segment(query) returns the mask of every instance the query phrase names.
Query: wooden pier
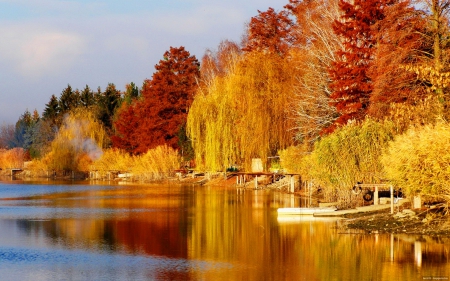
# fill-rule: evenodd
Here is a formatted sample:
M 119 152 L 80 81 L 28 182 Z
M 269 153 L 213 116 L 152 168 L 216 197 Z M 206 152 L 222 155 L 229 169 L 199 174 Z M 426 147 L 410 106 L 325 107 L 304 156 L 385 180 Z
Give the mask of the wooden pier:
M 13 176 L 22 171 L 24 170 L 21 168 L 7 168 L 9 169 L 5 169 L 9 171 L 10 176 Z
M 236 176 L 236 184 L 239 188 L 239 186 L 246 186 L 246 184 L 252 181 L 254 182 L 254 189 L 259 189 L 259 181 L 264 182 L 265 185 L 274 184 L 282 179 L 287 177 L 288 179 L 287 183 L 283 183 L 279 188 L 287 186 L 287 190 L 292 193 L 295 191 L 296 184 L 301 187 L 301 178 L 300 174 L 288 173 L 287 174 L 283 173 L 254 172 L 235 172 L 230 174 L 232 176 Z M 296 182 L 296 177 L 299 179 Z

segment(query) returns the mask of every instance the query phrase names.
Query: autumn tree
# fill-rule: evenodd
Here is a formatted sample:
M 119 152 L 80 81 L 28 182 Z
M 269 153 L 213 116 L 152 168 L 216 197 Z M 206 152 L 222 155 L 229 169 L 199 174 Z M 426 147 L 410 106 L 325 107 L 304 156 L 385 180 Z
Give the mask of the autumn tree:
M 115 147 L 131 150 L 135 153 L 144 153 L 149 149 L 157 146 L 166 144 L 176 149 L 178 141 L 177 134 L 186 121 L 188 110 L 191 104 L 198 85 L 199 72 L 199 61 L 182 47 L 177 48 L 171 47 L 170 50 L 165 52 L 164 57 L 155 67 L 156 71 L 153 75 L 151 80 L 145 80 L 141 91 L 141 99 L 135 101 L 136 104 L 128 106 L 125 102 L 115 122 L 115 127 L 116 133 L 113 139 Z M 138 125 L 130 130 L 124 122 L 128 122 Z
M 276 12 L 273 8 L 269 8 L 266 12 L 262 12 L 258 10 L 258 16 L 252 17 L 247 29 L 247 35 L 244 37 L 243 50 L 247 52 L 258 51 L 260 52 L 265 51 L 283 56 L 287 53 L 293 41 L 291 30 L 293 23 L 287 11 Z
M 252 158 L 261 158 L 265 164 L 269 156 L 276 155 L 277 151 L 294 143 L 290 129 L 293 125 L 288 110 L 287 104 L 292 93 L 291 87 L 295 69 L 288 59 L 282 57 L 277 54 L 258 52 L 254 51 L 236 59 L 235 64 L 225 76 L 216 76 L 209 86 L 197 94 L 188 115 L 187 129 L 188 135 L 193 141 L 196 163 L 200 167 L 214 171 L 221 171 L 236 163 L 246 169 L 250 169 Z
M 414 71 L 422 81 L 430 85 L 428 91 L 434 95 L 439 101 L 441 105 L 438 109 L 439 114 L 443 117 L 448 113 L 448 95 L 450 88 L 450 70 L 449 66 L 450 58 L 450 48 L 449 40 L 450 28 L 449 24 L 450 0 L 421 0 L 424 7 L 421 11 L 427 23 L 426 28 L 427 32 L 423 34 L 425 38 L 432 42 L 432 51 L 428 54 L 431 59 L 428 63 L 415 66 L 410 66 L 410 70 Z
M 333 62 L 329 71 L 332 81 L 331 85 L 332 93 L 330 97 L 340 116 L 335 122 L 337 124 L 344 124 L 351 119 L 362 120 L 367 113 L 370 98 L 373 88 L 373 82 L 368 73 L 370 67 L 372 66 L 377 45 L 376 38 L 376 32 L 372 27 L 379 21 L 385 18 L 384 9 L 394 0 L 355 0 L 353 3 L 340 0 L 339 6 L 343 14 L 340 20 L 336 20 L 333 25 L 333 29 L 336 35 L 342 39 L 343 47 L 336 52 L 337 61 Z
M 141 124 L 142 120 L 139 114 L 139 108 L 142 104 L 142 102 L 137 100 L 131 100 L 130 103 L 124 101 L 121 106 L 117 111 L 117 114 L 113 124 L 115 133 L 111 136 L 111 140 L 114 147 L 119 148 L 129 153 L 135 153 L 139 145 L 138 137 L 137 136 L 139 133 L 139 127 Z
M 108 142 L 108 138 L 103 126 L 89 109 L 83 108 L 78 108 L 71 111 L 66 117 L 55 138 L 51 143 L 49 151 L 42 160 L 46 164 L 48 168 L 60 171 L 62 170 L 87 171 L 90 164 L 101 156 L 102 150 Z
M 221 42 L 216 50 L 207 49 L 201 61 L 201 66 L 200 70 L 201 76 L 201 86 L 208 85 L 215 77 L 219 76 L 223 76 L 231 70 L 230 68 L 235 65 L 235 63 L 238 58 L 242 53 L 241 49 L 237 43 L 227 40 Z
M 291 106 L 295 121 L 296 138 L 311 147 L 323 130 L 331 125 L 337 117 L 336 108 L 330 104 L 330 98 L 331 90 L 329 86 L 330 80 L 330 75 L 328 71 L 332 63 L 337 61 L 336 51 L 343 48 L 341 40 L 334 33 L 332 27 L 333 23 L 340 18 L 341 13 L 338 4 L 340 0 L 321 0 L 313 1 L 291 0 L 286 7 L 296 21 L 292 29 L 292 35 L 295 39 L 294 47 L 291 51 L 292 55 L 292 62 L 299 70 L 296 75 L 293 85 L 294 94 L 291 102 Z
M 378 45 L 375 54 L 375 59 L 369 72 L 373 85 L 368 113 L 372 116 L 381 119 L 386 118 L 390 113 L 393 104 L 397 104 L 406 103 L 413 106 L 418 100 L 423 99 L 426 93 L 425 89 L 426 85 L 420 81 L 415 73 L 406 70 L 404 66 L 420 64 L 428 59 L 426 54 L 430 54 L 432 44 L 421 35 L 426 33 L 425 27 L 426 21 L 419 11 L 417 11 L 410 1 L 405 1 L 400 1 L 388 7 L 384 10 L 385 18 L 381 21 L 377 22 L 374 27 L 377 31 L 376 40 Z

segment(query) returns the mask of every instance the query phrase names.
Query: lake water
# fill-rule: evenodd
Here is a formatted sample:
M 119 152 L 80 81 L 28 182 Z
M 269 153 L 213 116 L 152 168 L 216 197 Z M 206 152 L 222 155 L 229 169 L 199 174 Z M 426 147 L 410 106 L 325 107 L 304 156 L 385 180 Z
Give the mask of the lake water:
M 446 238 L 406 235 L 351 234 L 341 229 L 339 220 L 307 217 L 277 218 L 277 207 L 302 206 L 306 200 L 287 194 L 261 190 L 242 190 L 200 186 L 158 185 L 76 182 L 35 182 L 9 181 L 5 179 L 0 182 L 0 280 L 244 280 L 450 280 L 450 240 Z

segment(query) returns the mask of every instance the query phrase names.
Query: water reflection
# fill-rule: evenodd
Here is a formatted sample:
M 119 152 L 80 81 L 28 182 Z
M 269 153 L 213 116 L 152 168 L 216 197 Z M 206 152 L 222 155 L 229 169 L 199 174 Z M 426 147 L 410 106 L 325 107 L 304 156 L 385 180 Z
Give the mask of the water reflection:
M 289 219 L 278 218 L 276 212 L 277 207 L 303 206 L 305 200 L 291 195 L 268 191 L 241 190 L 186 186 L 100 185 L 83 184 L 75 186 L 31 185 L 12 186 L 0 183 L 0 231 L 0 276 L 8 276 L 15 280 L 38 280 L 30 273 L 45 272 L 43 280 L 73 279 L 92 280 L 271 280 L 420 280 L 429 276 L 450 277 L 449 260 L 450 246 L 446 238 L 405 235 L 372 235 L 343 233 L 337 220 L 297 217 Z M 25 266 L 28 271 L 20 271 Z

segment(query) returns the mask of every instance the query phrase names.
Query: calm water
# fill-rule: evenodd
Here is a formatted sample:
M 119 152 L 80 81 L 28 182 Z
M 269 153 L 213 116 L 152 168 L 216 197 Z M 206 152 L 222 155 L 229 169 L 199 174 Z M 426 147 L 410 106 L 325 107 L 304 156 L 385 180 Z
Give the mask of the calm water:
M 314 220 L 309 217 L 298 217 L 293 220 L 277 218 L 276 208 L 303 205 L 302 199 L 278 192 L 213 188 L 194 186 L 158 185 L 120 185 L 116 183 L 69 183 L 4 181 L 0 182 L 0 280 L 259 280 L 450 280 L 450 244 L 448 239 L 406 235 L 369 235 L 344 233 L 337 220 Z

